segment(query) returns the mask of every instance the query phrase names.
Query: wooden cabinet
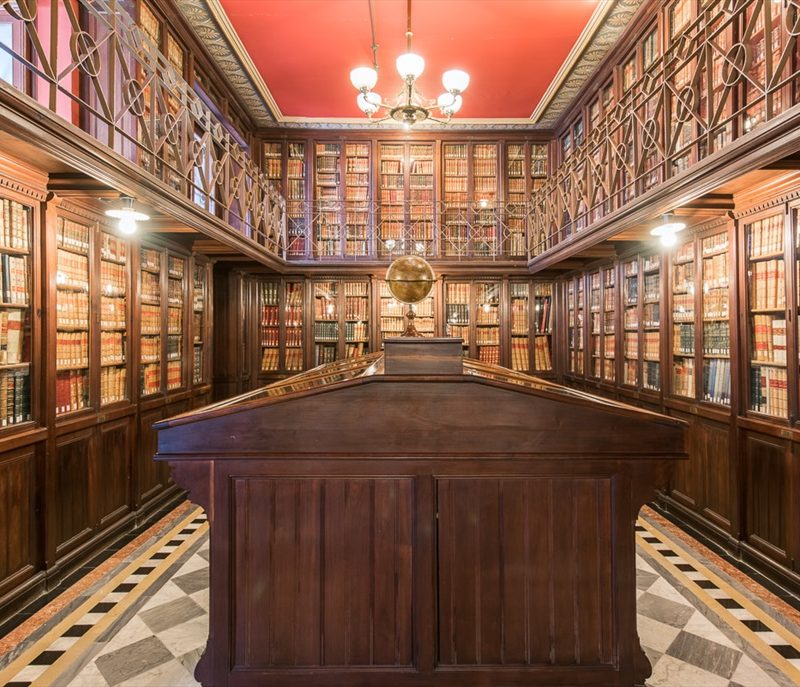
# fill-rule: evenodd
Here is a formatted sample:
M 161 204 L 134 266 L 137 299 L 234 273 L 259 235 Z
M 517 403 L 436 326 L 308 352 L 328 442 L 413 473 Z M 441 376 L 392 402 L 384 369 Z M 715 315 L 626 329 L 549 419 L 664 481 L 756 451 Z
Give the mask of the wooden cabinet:
M 372 350 L 370 321 L 371 313 L 371 281 L 366 279 L 335 279 L 315 280 L 311 281 L 314 324 L 312 335 L 313 346 L 312 353 L 312 367 L 344 358 L 354 358 L 363 356 Z
M 304 281 L 300 279 L 264 279 L 258 281 L 260 323 L 259 328 L 260 354 L 260 365 L 259 370 L 261 375 L 292 374 L 305 369 L 305 339 L 304 318 L 305 308 Z

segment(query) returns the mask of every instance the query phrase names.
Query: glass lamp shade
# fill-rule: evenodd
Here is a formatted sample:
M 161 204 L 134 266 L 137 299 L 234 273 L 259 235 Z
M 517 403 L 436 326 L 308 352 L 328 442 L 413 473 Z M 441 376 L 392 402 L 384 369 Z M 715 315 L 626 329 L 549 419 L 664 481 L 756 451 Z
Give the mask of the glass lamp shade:
M 442 83 L 445 89 L 451 93 L 462 93 L 468 86 L 470 81 L 470 77 L 468 73 L 459 69 L 453 69 L 445 72 L 442 76 Z
M 416 80 L 423 73 L 425 65 L 424 59 L 419 55 L 412 53 L 403 53 L 396 60 L 396 68 L 401 77 L 405 80 Z
M 371 116 L 373 114 L 378 111 L 382 100 L 380 94 L 371 91 L 366 93 L 360 93 L 357 97 L 357 102 L 359 109 L 366 114 Z
M 462 106 L 463 100 L 461 96 L 450 93 L 442 93 L 437 99 L 437 104 L 441 112 L 446 116 L 450 116 L 458 112 Z
M 351 70 L 350 75 L 350 79 L 353 86 L 360 91 L 370 91 L 376 84 L 378 79 L 378 75 L 376 70 L 370 67 L 358 67 Z

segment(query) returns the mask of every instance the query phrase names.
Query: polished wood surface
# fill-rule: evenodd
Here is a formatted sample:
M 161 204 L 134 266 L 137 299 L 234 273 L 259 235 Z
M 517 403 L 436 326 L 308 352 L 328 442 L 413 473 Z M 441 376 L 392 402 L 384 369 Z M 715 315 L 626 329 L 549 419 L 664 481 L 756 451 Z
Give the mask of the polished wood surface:
M 458 340 L 393 340 L 387 342 L 385 365 L 393 374 L 374 374 L 325 383 L 326 366 L 310 374 L 289 395 L 253 395 L 160 422 L 157 460 L 171 463 L 176 482 L 207 511 L 211 524 L 210 639 L 196 674 L 204 685 L 480 685 L 641 685 L 650 670 L 636 637 L 633 522 L 639 509 L 665 483 L 672 464 L 685 456 L 684 422 L 577 394 L 549 382 L 514 383 L 513 373 L 482 364 L 454 375 L 454 364 L 462 362 Z M 418 375 L 417 363 L 439 359 L 439 374 Z

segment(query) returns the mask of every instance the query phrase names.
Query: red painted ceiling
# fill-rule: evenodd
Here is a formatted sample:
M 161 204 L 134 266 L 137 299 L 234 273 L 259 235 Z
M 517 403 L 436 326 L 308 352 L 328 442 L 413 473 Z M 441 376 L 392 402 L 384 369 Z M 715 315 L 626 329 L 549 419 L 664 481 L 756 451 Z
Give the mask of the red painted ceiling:
M 427 65 L 418 85 L 426 96 L 434 99 L 442 90 L 441 73 L 450 68 L 464 68 L 472 77 L 459 118 L 528 118 L 570 51 L 598 4 L 598 0 L 416 0 L 412 5 L 413 49 L 424 57 Z M 368 0 L 220 0 L 225 11 L 282 112 L 286 117 L 359 117 L 355 91 L 349 83 L 349 70 L 356 66 L 372 64 Z M 402 84 L 394 66 L 395 57 L 405 50 L 406 0 L 373 0 L 380 74 L 376 91 L 385 97 L 397 94 Z

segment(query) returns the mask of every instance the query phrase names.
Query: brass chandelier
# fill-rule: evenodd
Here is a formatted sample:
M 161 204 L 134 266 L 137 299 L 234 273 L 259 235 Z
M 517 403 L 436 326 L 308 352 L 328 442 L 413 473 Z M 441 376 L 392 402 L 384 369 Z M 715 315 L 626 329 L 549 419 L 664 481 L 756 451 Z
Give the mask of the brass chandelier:
M 452 69 L 443 73 L 442 83 L 445 90 L 436 100 L 425 98 L 416 86 L 416 81 L 424 71 L 425 61 L 423 57 L 413 52 L 411 45 L 413 34 L 411 27 L 411 0 L 407 0 L 407 28 L 406 32 L 407 50 L 396 59 L 396 68 L 404 83 L 403 87 L 397 95 L 385 101 L 373 90 L 378 80 L 377 44 L 375 38 L 375 30 L 372 0 L 369 0 L 369 6 L 372 37 L 373 67 L 361 66 L 350 71 L 350 81 L 358 91 L 357 104 L 360 110 L 373 122 L 382 122 L 390 119 L 402 123 L 405 129 L 410 129 L 414 124 L 428 120 L 440 123 L 446 123 L 460 110 L 462 103 L 461 93 L 467 88 L 470 78 L 468 73 L 460 69 Z M 432 117 L 432 111 L 438 108 L 442 118 Z M 372 118 L 383 109 L 386 113 L 378 119 Z

